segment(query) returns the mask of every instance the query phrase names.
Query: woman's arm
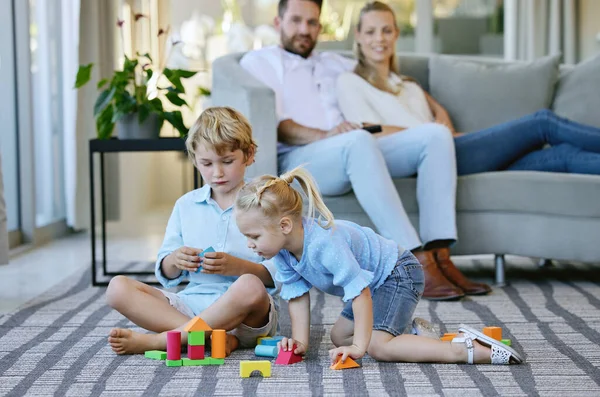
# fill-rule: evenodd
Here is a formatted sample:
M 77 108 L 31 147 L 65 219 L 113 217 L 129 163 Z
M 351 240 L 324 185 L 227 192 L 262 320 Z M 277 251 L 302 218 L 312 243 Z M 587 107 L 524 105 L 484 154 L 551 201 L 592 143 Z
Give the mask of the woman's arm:
M 449 128 L 453 135 L 458 135 L 458 133 L 456 132 L 447 110 L 428 93 L 423 90 L 430 108 L 434 117 L 435 122 L 444 125 Z

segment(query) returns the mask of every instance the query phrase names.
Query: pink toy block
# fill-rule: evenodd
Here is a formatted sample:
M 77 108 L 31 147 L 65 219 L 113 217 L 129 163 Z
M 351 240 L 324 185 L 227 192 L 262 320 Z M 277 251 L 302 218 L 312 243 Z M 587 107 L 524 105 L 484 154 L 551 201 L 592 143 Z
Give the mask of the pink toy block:
M 205 358 L 205 346 L 203 345 L 188 345 L 188 358 L 191 360 L 201 360 Z
M 283 351 L 281 348 L 275 362 L 275 364 L 284 365 L 288 365 L 303 361 L 302 360 L 302 356 L 295 354 L 294 351 L 295 350 L 297 346 L 293 344 L 293 348 L 289 351 Z
M 181 360 L 181 331 L 167 331 L 167 359 L 172 361 Z

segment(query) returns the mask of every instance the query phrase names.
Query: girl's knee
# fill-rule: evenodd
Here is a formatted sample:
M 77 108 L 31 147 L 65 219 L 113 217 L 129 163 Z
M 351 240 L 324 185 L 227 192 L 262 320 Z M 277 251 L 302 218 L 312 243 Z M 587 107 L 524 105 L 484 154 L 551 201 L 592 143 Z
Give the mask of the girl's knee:
M 264 284 L 257 276 L 250 274 L 244 274 L 237 279 L 230 287 L 231 292 L 237 295 L 241 304 L 246 304 L 249 306 L 253 306 L 261 303 L 266 299 L 268 299 L 268 294 Z
M 107 302 L 110 307 L 115 308 L 121 304 L 127 297 L 130 289 L 130 280 L 126 276 L 118 275 L 111 279 L 107 288 L 106 295 Z

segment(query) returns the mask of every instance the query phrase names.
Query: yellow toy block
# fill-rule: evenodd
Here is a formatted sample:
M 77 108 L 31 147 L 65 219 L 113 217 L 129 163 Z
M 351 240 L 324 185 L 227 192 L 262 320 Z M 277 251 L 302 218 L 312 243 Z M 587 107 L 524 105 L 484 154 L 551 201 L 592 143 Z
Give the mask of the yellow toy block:
M 183 330 L 183 331 L 187 332 L 202 331 L 211 331 L 212 329 L 204 320 L 197 316 L 196 316 L 187 323 Z
M 489 326 L 491 327 L 484 327 L 483 330 L 484 335 L 488 336 L 496 340 L 501 341 L 502 339 L 502 329 L 499 327 L 493 326 Z
M 240 377 L 245 378 L 250 377 L 251 373 L 256 370 L 260 372 L 263 377 L 271 377 L 271 361 L 240 361 Z

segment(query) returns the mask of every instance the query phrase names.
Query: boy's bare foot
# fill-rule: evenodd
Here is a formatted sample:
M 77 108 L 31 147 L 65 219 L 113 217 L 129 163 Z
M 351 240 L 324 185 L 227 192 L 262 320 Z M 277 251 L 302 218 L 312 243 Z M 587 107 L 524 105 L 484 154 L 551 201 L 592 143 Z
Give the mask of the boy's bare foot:
M 163 335 L 159 334 L 144 334 L 133 331 L 129 329 L 115 328 L 109 332 L 108 341 L 113 351 L 119 355 L 130 354 L 142 354 L 146 351 L 151 350 L 166 350 L 166 342 Z

